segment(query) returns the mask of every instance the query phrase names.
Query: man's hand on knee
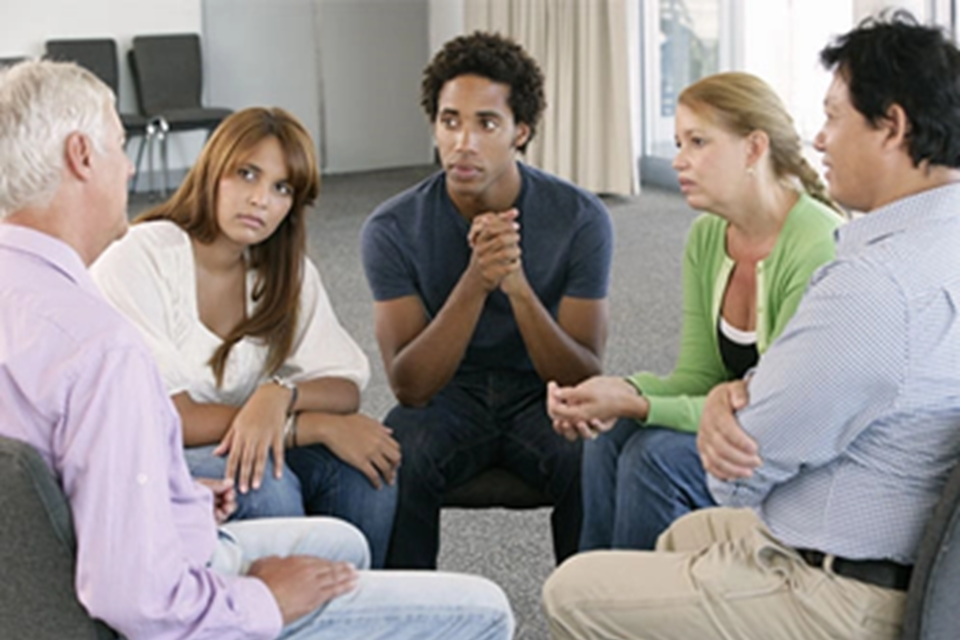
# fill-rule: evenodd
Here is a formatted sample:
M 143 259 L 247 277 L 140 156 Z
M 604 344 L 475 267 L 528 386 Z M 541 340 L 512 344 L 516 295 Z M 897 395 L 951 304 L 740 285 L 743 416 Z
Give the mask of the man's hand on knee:
M 272 556 L 259 559 L 251 565 L 247 575 L 261 579 L 270 590 L 277 602 L 281 612 L 285 626 L 295 621 L 338 596 L 350 591 L 356 587 L 359 573 L 351 564 L 346 562 L 333 562 L 317 557 L 300 555 L 285 557 Z

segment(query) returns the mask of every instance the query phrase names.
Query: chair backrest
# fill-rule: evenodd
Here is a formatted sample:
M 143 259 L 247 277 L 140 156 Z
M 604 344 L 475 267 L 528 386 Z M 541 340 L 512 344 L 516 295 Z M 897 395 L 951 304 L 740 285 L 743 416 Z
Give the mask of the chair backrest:
M 134 36 L 131 60 L 142 112 L 148 115 L 160 115 L 170 110 L 201 108 L 202 80 L 202 61 L 199 35 L 193 34 L 171 34 L 173 35 Z
M 113 39 L 105 38 L 96 39 L 60 39 L 48 40 L 45 45 L 46 49 L 46 58 L 53 60 L 66 61 L 72 61 L 94 73 L 117 94 L 119 85 L 119 71 L 117 45 Z
M 0 68 L 14 65 L 27 59 L 25 56 L 11 56 L 7 57 L 0 57 Z
M 35 450 L 25 443 L 0 436 L 0 566 L 4 570 L 0 582 L 0 629 L 14 637 L 37 639 L 59 639 L 106 640 L 118 637 L 103 624 L 90 618 L 75 595 L 75 541 L 70 510 L 63 494 L 46 465 Z
M 955 640 L 960 634 L 960 547 L 960 464 L 951 473 L 932 518 L 927 525 L 920 546 L 907 595 L 907 602 L 903 628 L 902 640 Z

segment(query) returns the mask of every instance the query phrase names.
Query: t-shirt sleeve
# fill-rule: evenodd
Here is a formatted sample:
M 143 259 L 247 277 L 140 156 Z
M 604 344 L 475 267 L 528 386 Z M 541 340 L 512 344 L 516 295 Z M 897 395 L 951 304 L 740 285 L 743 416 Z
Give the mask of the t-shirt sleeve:
M 345 378 L 352 381 L 362 390 L 368 382 L 370 375 L 368 358 L 340 323 L 334 311 L 317 268 L 308 258 L 304 264 L 304 270 L 299 323 L 300 327 L 293 346 L 293 350 L 284 367 L 286 373 L 299 381 L 327 377 Z
M 184 288 L 182 280 L 191 276 L 176 257 L 177 250 L 151 233 L 131 233 L 104 252 L 91 268 L 91 274 L 107 300 L 138 328 L 155 360 L 169 394 L 174 395 L 189 388 L 191 380 L 175 338 L 177 332 L 175 317 L 187 301 L 181 293 Z
M 609 288 L 609 281 L 613 250 L 613 235 L 610 217 L 604 205 L 594 196 L 585 196 L 582 206 L 582 217 L 583 221 L 572 240 L 569 273 L 564 295 L 568 297 L 591 299 L 601 299 L 607 296 Z
M 414 266 L 406 256 L 402 248 L 403 239 L 392 215 L 379 209 L 366 222 L 361 232 L 361 249 L 364 271 L 374 299 L 379 302 L 417 294 Z

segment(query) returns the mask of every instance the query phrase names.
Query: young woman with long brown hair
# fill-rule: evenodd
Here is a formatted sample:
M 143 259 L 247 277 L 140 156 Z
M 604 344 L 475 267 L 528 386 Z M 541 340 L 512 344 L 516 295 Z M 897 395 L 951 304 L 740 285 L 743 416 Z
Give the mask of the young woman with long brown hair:
M 239 508 L 236 517 L 288 516 L 306 513 L 340 516 L 356 524 L 370 539 L 374 567 L 382 565 L 395 507 L 395 475 L 400 450 L 387 428 L 358 412 L 361 390 L 370 376 L 367 358 L 337 321 L 315 265 L 306 255 L 306 214 L 319 193 L 319 172 L 313 142 L 301 123 L 283 109 L 249 108 L 230 115 L 213 134 L 179 189 L 170 199 L 142 215 L 126 237 L 106 252 L 94 267 L 94 275 L 106 296 L 142 330 L 159 364 L 170 395 L 181 416 L 187 460 L 195 476 L 229 478 L 237 483 Z

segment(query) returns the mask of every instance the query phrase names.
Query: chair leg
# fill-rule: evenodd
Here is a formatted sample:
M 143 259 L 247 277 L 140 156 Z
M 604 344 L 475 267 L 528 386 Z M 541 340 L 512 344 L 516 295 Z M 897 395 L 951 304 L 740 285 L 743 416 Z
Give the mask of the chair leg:
M 162 170 L 161 198 L 165 200 L 167 196 L 167 189 L 169 182 L 168 176 L 169 172 L 168 155 L 169 124 L 163 117 L 159 117 L 158 120 L 159 127 L 160 147 L 161 164 Z
M 158 136 L 155 121 L 151 121 L 147 127 L 149 144 L 147 154 L 148 158 L 147 162 L 149 182 L 148 187 L 148 197 L 152 197 L 154 190 L 154 182 L 155 178 L 154 171 L 154 147 Z
M 140 139 L 135 164 L 135 171 L 130 183 L 129 193 L 134 195 L 141 172 L 141 165 L 145 148 L 148 148 L 148 142 L 152 137 L 152 133 L 148 126 L 139 137 Z M 127 142 L 129 145 L 129 138 Z

